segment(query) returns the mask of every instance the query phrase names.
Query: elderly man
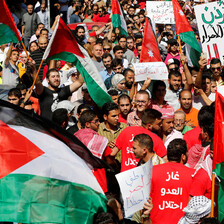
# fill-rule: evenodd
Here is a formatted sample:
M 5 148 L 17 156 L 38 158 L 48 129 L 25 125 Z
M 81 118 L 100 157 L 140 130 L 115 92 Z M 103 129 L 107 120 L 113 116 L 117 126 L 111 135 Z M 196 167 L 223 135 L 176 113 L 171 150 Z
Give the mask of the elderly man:
M 174 128 L 178 131 L 182 133 L 183 136 L 187 131 L 188 131 L 192 129 L 191 127 L 186 125 L 186 116 L 184 112 L 182 111 L 178 111 L 174 112 Z

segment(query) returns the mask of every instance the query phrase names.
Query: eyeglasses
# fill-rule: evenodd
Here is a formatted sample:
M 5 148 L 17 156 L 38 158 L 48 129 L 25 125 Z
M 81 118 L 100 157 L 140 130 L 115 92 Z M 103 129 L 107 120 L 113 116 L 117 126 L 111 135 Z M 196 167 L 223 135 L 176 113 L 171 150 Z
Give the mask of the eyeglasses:
M 173 46 L 178 46 L 178 44 L 176 43 L 174 43 L 169 45 L 172 47 Z
M 99 119 L 94 120 L 96 121 L 90 121 L 89 123 L 99 124 L 100 123 Z
M 211 66 L 211 70 L 213 71 L 217 70 L 220 71 L 221 69 L 221 67 L 212 68 Z
M 105 50 L 109 51 L 112 49 L 110 48 L 103 48 L 104 51 L 107 51 Z
M 184 120 L 180 119 L 174 119 L 174 123 L 179 123 L 184 124 L 186 122 Z
M 133 30 L 134 26 L 127 26 L 127 28 L 132 28 Z
M 143 101 L 137 100 L 136 103 L 139 104 L 146 104 L 147 102 L 148 101 Z
M 102 10 L 98 11 L 99 13 L 103 11 L 100 11 Z

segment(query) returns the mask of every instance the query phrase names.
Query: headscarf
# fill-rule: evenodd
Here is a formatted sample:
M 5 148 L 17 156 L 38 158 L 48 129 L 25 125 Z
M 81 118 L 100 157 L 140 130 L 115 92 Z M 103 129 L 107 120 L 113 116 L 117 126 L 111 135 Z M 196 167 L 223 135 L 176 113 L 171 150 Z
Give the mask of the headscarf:
M 112 84 L 112 88 L 117 89 L 117 85 L 122 81 L 126 79 L 125 78 L 122 74 L 115 74 L 112 78 L 111 82 Z
M 196 196 L 192 198 L 188 204 L 183 210 L 184 213 L 185 211 L 185 215 L 179 220 L 178 224 L 197 224 L 201 218 L 202 218 L 208 215 L 211 211 L 211 200 L 207 198 L 204 196 Z

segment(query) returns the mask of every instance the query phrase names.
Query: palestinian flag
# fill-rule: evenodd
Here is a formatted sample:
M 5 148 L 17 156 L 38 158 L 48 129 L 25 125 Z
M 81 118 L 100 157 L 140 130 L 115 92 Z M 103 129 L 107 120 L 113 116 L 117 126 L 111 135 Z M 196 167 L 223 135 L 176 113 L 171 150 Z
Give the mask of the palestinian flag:
M 123 34 L 127 36 L 128 36 L 127 27 L 126 22 L 123 15 L 122 10 L 118 1 L 119 0 L 112 0 L 112 23 L 114 28 L 119 28 L 121 34 Z
M 224 206 L 223 208 L 224 200 L 224 140 L 223 142 L 224 134 L 224 97 L 218 92 L 216 93 L 215 108 L 215 116 L 214 131 L 213 152 L 213 167 L 214 171 L 221 181 L 219 185 L 218 200 L 218 205 L 219 203 L 218 210 L 218 218 L 221 224 L 224 219 Z
M 191 47 L 189 53 L 190 59 L 193 65 L 194 66 L 199 67 L 198 62 L 200 58 L 201 52 L 202 52 L 194 33 L 179 3 L 178 4 L 178 0 L 172 0 L 174 13 L 176 26 L 176 32 L 178 36 L 179 34 L 180 39 Z
M 0 0 L 0 10 L 1 14 L 0 19 L 0 45 L 12 42 L 14 43 L 21 42 L 22 40 L 18 30 L 15 24 L 12 16 L 10 11 L 9 11 L 8 7 L 5 2 L 5 0 Z
M 58 223 L 62 224 L 87 223 L 93 223 L 94 214 L 99 212 L 106 211 L 106 198 L 96 179 L 93 175 L 89 167 L 90 165 L 95 166 L 102 167 L 99 160 L 93 156 L 83 144 L 74 136 L 57 126 L 53 127 L 53 123 L 36 115 L 32 115 L 27 111 L 5 101 L 0 100 L 0 159 L 1 163 L 0 178 L 0 222 L 7 222 L 32 223 Z
M 105 86 L 101 76 L 98 71 L 85 49 L 79 45 L 70 30 L 61 18 L 57 22 L 56 26 L 49 43 L 47 48 L 44 53 L 43 60 L 62 60 L 68 62 L 73 63 L 81 74 L 87 86 L 87 88 L 91 97 L 98 106 L 101 107 L 107 102 L 112 101 L 111 97 L 107 94 L 107 90 Z
M 145 26 L 143 39 L 141 53 L 140 58 L 140 62 L 155 62 L 162 61 L 161 58 L 159 50 L 155 36 L 148 18 L 146 18 L 146 22 Z

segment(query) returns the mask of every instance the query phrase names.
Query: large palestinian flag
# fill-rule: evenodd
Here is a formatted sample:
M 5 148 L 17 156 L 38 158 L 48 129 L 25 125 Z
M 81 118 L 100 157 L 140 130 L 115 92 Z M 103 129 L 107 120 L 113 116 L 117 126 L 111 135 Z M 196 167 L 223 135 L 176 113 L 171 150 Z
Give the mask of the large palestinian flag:
M 12 16 L 5 2 L 5 0 L 0 0 L 0 10 L 1 14 L 0 19 L 0 45 L 12 42 L 15 43 L 19 42 L 22 40 L 17 28 L 15 24 Z
M 107 91 L 103 80 L 96 67 L 90 58 L 88 54 L 85 49 L 78 44 L 75 38 L 69 29 L 61 18 L 57 22 L 56 27 L 53 33 L 47 48 L 44 53 L 43 60 L 61 60 L 69 62 L 74 64 L 83 77 L 90 95 L 96 104 L 101 107 L 107 102 L 112 101 L 111 97 L 107 93 Z
M 67 133 L 59 127 L 53 127 L 54 124 L 35 115 L 31 117 L 30 113 L 16 106 L 0 100 L 0 159 L 1 163 L 0 176 L 0 221 L 8 222 L 31 223 L 64 223 L 69 224 L 80 223 L 93 223 L 94 214 L 99 212 L 106 211 L 106 198 L 97 181 L 90 170 L 89 166 L 100 167 L 100 163 L 76 137 Z
M 174 13 L 176 26 L 176 32 L 178 36 L 179 34 L 180 39 L 184 42 L 189 46 L 188 51 L 189 51 L 188 54 L 193 65 L 194 66 L 198 67 L 198 60 L 199 62 L 201 52 L 202 52 L 194 33 L 178 1 L 179 0 L 172 0 Z

